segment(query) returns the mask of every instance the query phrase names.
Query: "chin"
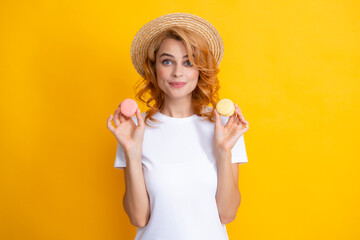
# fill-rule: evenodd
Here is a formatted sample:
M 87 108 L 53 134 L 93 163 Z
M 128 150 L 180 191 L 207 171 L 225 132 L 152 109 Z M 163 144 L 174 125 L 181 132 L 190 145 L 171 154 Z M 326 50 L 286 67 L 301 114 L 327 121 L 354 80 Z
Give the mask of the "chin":
M 177 99 L 185 98 L 190 95 L 191 95 L 191 92 L 187 94 L 167 94 L 170 98 Z

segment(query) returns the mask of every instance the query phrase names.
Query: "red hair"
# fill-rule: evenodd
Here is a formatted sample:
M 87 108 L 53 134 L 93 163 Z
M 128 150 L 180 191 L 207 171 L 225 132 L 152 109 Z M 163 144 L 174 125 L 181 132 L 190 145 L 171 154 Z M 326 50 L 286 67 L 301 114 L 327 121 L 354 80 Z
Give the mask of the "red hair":
M 176 26 L 167 29 L 159 34 L 152 40 L 148 49 L 148 54 L 143 65 L 145 75 L 135 87 L 136 99 L 145 103 L 150 108 L 146 111 L 145 124 L 151 127 L 148 123 L 148 120 L 159 122 L 159 121 L 151 117 L 159 111 L 163 104 L 164 100 L 163 92 L 159 87 L 156 79 L 155 68 L 156 56 L 161 44 L 164 39 L 171 38 L 182 42 L 186 47 L 189 59 L 192 65 L 199 70 L 199 77 L 197 86 L 192 93 L 192 108 L 196 115 L 203 117 L 213 123 L 215 120 L 214 108 L 219 99 L 218 94 L 220 87 L 217 75 L 219 71 L 216 60 L 207 43 L 203 37 L 199 34 L 181 27 Z M 206 107 L 210 105 L 214 106 L 213 107 L 212 111 L 207 111 Z

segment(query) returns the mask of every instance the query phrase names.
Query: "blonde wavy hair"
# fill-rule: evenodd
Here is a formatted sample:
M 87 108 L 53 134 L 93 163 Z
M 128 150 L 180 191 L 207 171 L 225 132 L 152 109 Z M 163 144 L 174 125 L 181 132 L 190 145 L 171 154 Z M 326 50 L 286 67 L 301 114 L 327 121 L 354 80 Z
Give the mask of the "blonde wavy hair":
M 219 71 L 216 60 L 204 38 L 199 34 L 181 27 L 176 26 L 169 28 L 159 34 L 152 40 L 148 49 L 148 54 L 143 65 L 145 76 L 135 85 L 135 95 L 136 99 L 146 104 L 150 108 L 146 111 L 145 124 L 151 127 L 147 121 L 161 122 L 151 116 L 155 114 L 160 110 L 164 102 L 164 93 L 159 87 L 157 83 L 155 68 L 156 58 L 157 53 L 163 40 L 170 38 L 180 41 L 185 45 L 188 54 L 189 60 L 193 66 L 199 70 L 199 77 L 197 86 L 192 93 L 192 107 L 195 114 L 211 122 L 215 122 L 215 117 L 214 108 L 219 99 L 218 94 L 220 87 L 217 75 Z M 207 111 L 209 105 L 212 105 L 212 111 Z

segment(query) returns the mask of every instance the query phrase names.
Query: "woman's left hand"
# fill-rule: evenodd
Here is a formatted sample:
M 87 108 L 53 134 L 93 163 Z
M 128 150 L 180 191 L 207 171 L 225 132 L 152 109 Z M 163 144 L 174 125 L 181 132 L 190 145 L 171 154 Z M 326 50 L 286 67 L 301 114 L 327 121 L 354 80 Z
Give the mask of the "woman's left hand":
M 245 132 L 249 130 L 249 123 L 245 119 L 241 112 L 240 108 L 235 104 L 235 111 L 233 115 L 229 117 L 228 121 L 225 126 L 222 127 L 220 114 L 214 109 L 216 119 L 215 124 L 214 142 L 215 146 L 216 155 L 219 155 L 217 151 L 229 153 L 237 141 Z

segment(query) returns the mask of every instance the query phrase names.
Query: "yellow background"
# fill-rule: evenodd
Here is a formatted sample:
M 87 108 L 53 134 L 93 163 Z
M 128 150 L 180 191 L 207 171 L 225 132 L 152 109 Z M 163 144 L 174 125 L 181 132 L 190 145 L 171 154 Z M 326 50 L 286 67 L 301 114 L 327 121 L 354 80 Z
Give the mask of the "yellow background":
M 225 50 L 219 76 L 221 83 L 220 97 L 229 98 L 238 104 L 251 128 L 244 136 L 249 162 L 240 166 L 239 184 L 242 202 L 235 221 L 226 226 L 231 239 L 360 239 L 359 109 L 360 77 L 360 3 L 356 0 L 323 0 L 201 1 L 194 0 L 174 1 L 9 1 L 0 2 L 0 105 L 1 109 L 0 126 L 1 135 L 0 150 L 0 239 L 134 239 L 136 228 L 131 225 L 122 205 L 124 186 L 123 171 L 114 168 L 116 140 L 106 126 L 107 119 L 123 99 L 134 96 L 133 86 L 139 77 L 131 63 L 130 54 L 131 42 L 137 31 L 147 22 L 161 15 L 174 12 L 187 12 L 205 18 L 215 26 L 223 38 Z M 140 105 L 141 112 L 147 109 Z

